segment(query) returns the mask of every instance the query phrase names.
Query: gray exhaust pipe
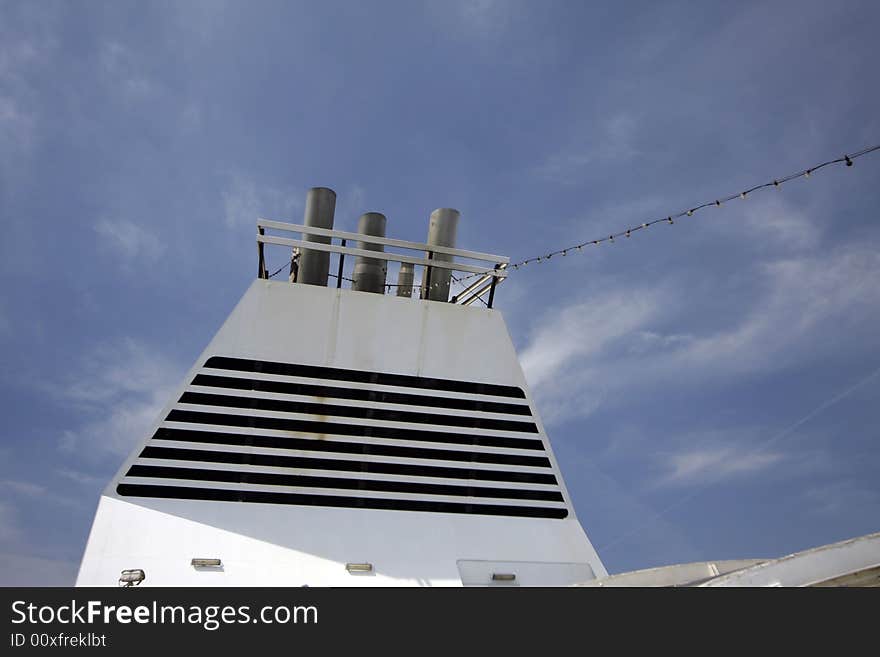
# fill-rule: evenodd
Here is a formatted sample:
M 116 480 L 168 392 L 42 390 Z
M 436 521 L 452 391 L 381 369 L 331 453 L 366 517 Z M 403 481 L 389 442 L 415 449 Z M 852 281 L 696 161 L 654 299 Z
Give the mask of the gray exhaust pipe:
M 461 214 L 456 210 L 449 208 L 441 208 L 434 211 L 430 215 L 427 244 L 455 248 L 458 221 Z M 448 301 L 450 284 L 451 270 L 432 267 L 426 267 L 421 289 L 421 298 L 438 301 Z M 433 253 L 433 259 L 445 262 L 452 262 L 454 257 L 447 254 Z
M 414 275 L 414 265 L 410 263 L 401 263 L 398 274 L 397 292 L 397 296 L 401 297 L 412 298 Z
M 387 261 L 375 258 L 357 256 L 354 264 L 352 290 L 384 294 L 386 281 L 387 267 Z M 362 215 L 359 219 L 357 232 L 361 234 L 379 237 L 385 237 L 387 219 L 383 214 L 376 212 L 370 212 Z M 384 246 L 380 244 L 373 244 L 359 241 L 356 247 L 360 249 L 380 252 L 384 252 Z
M 304 225 L 317 228 L 332 229 L 333 227 L 336 199 L 336 194 L 331 188 L 317 187 L 309 190 L 306 201 L 304 216 Z M 311 285 L 326 286 L 328 281 L 330 253 L 304 248 L 300 257 L 299 267 L 296 278 L 298 282 Z M 331 244 L 331 237 L 304 235 L 304 241 L 326 244 Z

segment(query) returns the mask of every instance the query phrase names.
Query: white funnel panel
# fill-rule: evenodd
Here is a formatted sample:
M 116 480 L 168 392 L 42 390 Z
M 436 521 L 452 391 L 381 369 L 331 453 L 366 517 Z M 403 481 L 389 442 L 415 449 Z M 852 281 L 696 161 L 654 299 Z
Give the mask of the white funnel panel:
M 122 570 L 143 569 L 145 586 L 272 586 L 463 585 L 483 582 L 487 585 L 555 585 L 581 582 L 590 572 L 601 578 L 607 573 L 579 524 L 501 315 L 496 311 L 448 304 L 416 303 L 404 298 L 259 279 L 254 281 L 157 420 L 102 495 L 76 584 L 115 586 Z M 205 568 L 192 565 L 201 556 L 220 560 L 222 566 Z M 371 564 L 369 573 L 348 569 L 345 564 Z

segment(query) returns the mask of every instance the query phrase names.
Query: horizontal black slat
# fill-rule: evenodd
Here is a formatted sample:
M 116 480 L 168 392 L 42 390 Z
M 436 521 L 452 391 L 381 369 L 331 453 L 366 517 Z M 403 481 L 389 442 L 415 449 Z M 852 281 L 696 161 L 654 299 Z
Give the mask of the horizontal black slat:
M 390 481 L 271 473 L 205 469 L 134 464 L 125 476 L 255 484 L 302 487 L 328 488 L 435 495 L 453 495 L 465 497 L 483 497 L 551 501 L 564 501 L 559 491 L 453 485 L 404 481 Z
M 445 466 L 392 463 L 267 454 L 260 454 L 154 446 L 146 446 L 140 453 L 140 458 L 150 458 L 226 464 L 246 464 L 275 467 L 353 472 L 362 472 L 458 479 L 471 479 L 483 481 L 502 481 L 543 484 L 557 484 L 556 476 L 552 473 L 518 472 Z
M 425 394 L 411 394 L 385 391 L 373 389 L 349 388 L 290 382 L 199 374 L 193 378 L 192 385 L 211 387 L 269 392 L 285 394 L 365 401 L 437 408 L 443 408 L 531 416 L 531 408 L 526 404 L 519 404 L 484 401 L 466 398 L 433 396 Z
M 543 441 L 536 439 L 462 434 L 417 429 L 359 425 L 295 419 L 205 412 L 175 409 L 171 411 L 165 420 L 170 421 L 213 425 L 293 431 L 315 434 L 319 437 L 330 435 L 387 438 L 391 439 L 506 448 L 512 448 L 544 451 Z
M 346 381 L 403 387 L 420 388 L 525 399 L 525 392 L 520 387 L 494 384 L 470 382 L 398 374 L 384 373 L 264 361 L 229 357 L 213 356 L 206 362 L 205 367 L 248 372 L 254 372 L 330 380 Z
M 396 446 L 324 440 L 311 438 L 301 438 L 180 430 L 182 429 L 159 428 L 152 438 L 160 440 L 174 440 L 232 445 L 251 446 L 343 453 L 380 455 L 410 458 L 461 461 L 485 463 L 550 467 L 549 458 L 514 454 L 492 453 L 446 450 L 429 448 Z
M 462 503 L 351 497 L 258 491 L 245 491 L 136 484 L 119 484 L 116 489 L 119 496 L 260 503 L 393 510 L 509 516 L 563 519 L 569 514 L 566 508 L 555 508 Z
M 250 409 L 374 420 L 382 421 L 440 425 L 517 432 L 539 433 L 537 427 L 533 422 L 524 422 L 498 419 L 396 410 L 380 409 L 369 407 L 351 407 L 321 403 L 212 394 L 197 392 L 184 392 L 178 403 Z

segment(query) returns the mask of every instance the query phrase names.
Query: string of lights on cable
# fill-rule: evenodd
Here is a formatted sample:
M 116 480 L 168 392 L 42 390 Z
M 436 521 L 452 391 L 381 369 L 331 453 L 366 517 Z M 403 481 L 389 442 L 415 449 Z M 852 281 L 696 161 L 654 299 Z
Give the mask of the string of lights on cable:
M 284 264 L 271 274 L 268 275 L 267 278 L 273 278 L 283 270 L 290 267 L 290 263 L 288 262 Z M 344 276 L 341 279 L 353 283 L 355 280 Z M 331 273 L 327 275 L 333 278 L 337 278 L 337 275 Z
M 674 224 L 676 219 L 690 217 L 704 209 L 712 207 L 718 207 L 730 201 L 747 199 L 752 194 L 761 190 L 780 187 L 786 183 L 799 178 L 809 178 L 818 171 L 829 166 L 842 164 L 848 167 L 853 166 L 854 160 L 879 150 L 880 144 L 837 158 L 825 161 L 802 170 L 749 188 L 742 191 L 702 203 L 676 213 L 642 222 L 610 235 L 586 241 L 540 255 L 524 259 L 509 265 L 508 269 L 516 270 L 531 264 L 538 264 L 549 260 L 555 256 L 565 256 L 573 252 L 580 252 L 591 246 L 597 246 L 605 242 L 613 243 L 617 238 L 629 238 L 635 232 L 646 229 L 658 223 Z M 463 277 L 460 282 L 478 275 L 479 274 Z
M 746 200 L 751 195 L 762 190 L 773 188 L 779 189 L 783 184 L 802 178 L 809 178 L 815 173 L 827 167 L 838 165 L 852 167 L 856 159 L 880 150 L 880 144 L 873 146 L 810 166 L 797 172 L 770 180 L 735 193 L 720 197 L 692 206 L 687 209 L 639 223 L 614 233 L 531 257 L 506 265 L 496 267 L 496 269 L 517 270 L 528 265 L 544 263 L 556 256 L 565 256 L 573 252 L 580 252 L 589 247 L 596 247 L 606 242 L 613 243 L 621 238 L 629 238 L 634 233 L 660 223 L 671 225 L 675 224 L 675 220 L 691 216 L 710 207 L 720 207 L 724 204 L 736 200 Z M 459 285 L 473 278 L 492 275 L 492 269 L 452 279 Z M 442 281 L 427 286 L 431 289 L 450 284 Z M 268 277 L 274 277 L 290 264 L 286 263 Z M 385 288 L 389 291 L 399 285 L 386 283 Z M 353 279 L 343 277 L 343 280 L 354 282 Z M 419 287 L 419 283 L 414 283 L 413 288 Z

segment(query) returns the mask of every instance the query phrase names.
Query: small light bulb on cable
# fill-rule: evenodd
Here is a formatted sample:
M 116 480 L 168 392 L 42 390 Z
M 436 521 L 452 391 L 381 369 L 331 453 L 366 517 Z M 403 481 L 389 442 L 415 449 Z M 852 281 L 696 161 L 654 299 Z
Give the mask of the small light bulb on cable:
M 779 186 L 779 182 L 776 180 L 773 181 L 774 186 L 778 188 Z
M 718 207 L 722 206 L 721 205 L 721 201 L 716 199 L 715 204 Z
M 631 230 L 627 229 L 625 234 L 628 239 L 630 236 L 630 231 Z
M 809 169 L 805 171 L 804 175 L 808 178 L 811 176 L 812 171 Z
M 646 228 L 650 225 L 647 223 L 643 223 L 642 226 L 642 228 Z
M 689 209 L 686 214 L 688 215 L 686 216 L 692 216 L 693 214 L 693 210 L 691 209 Z
M 853 166 L 853 162 L 848 155 L 845 155 L 844 158 L 846 165 L 846 166 L 850 167 Z
M 745 192 L 741 192 L 740 197 L 740 198 L 744 200 L 746 199 L 747 193 Z
M 674 223 L 672 218 L 670 215 L 668 218 L 667 216 L 667 221 L 670 225 Z

